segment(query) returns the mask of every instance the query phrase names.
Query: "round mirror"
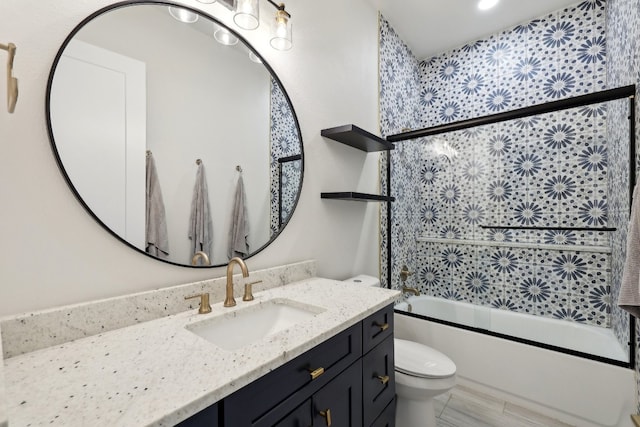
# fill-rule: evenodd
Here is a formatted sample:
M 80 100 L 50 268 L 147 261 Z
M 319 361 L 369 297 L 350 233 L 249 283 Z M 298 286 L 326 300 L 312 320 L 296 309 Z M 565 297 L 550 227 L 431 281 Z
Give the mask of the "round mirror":
M 129 246 L 165 262 L 189 267 L 198 251 L 208 256 L 196 256 L 198 265 L 224 266 L 232 256 L 248 257 L 263 249 L 278 236 L 292 215 L 301 192 L 303 172 L 303 149 L 299 125 L 288 95 L 273 71 L 246 41 L 211 17 L 191 9 L 163 2 L 135 2 L 119 4 L 100 10 L 82 22 L 65 41 L 53 64 L 47 90 L 47 119 L 52 146 L 59 165 L 71 188 L 83 205 L 99 223 Z

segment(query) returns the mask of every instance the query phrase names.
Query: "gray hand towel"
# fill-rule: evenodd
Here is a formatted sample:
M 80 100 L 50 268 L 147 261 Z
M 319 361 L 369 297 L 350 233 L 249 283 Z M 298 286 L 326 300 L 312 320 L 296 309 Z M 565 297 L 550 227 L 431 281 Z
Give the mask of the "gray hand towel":
M 627 311 L 636 317 L 640 317 L 640 190 L 640 186 L 636 185 L 634 189 L 631 213 L 627 238 L 627 251 L 621 288 L 617 304 L 623 309 Z
M 248 216 L 246 206 L 246 198 L 242 175 L 240 175 L 237 182 L 236 190 L 233 202 L 231 221 L 231 226 L 229 232 L 229 244 L 227 254 L 230 259 L 234 257 L 246 257 L 249 253 L 249 245 L 247 240 L 249 232 L 249 227 Z
M 191 246 L 191 257 L 193 258 L 196 252 L 202 251 L 212 260 L 211 247 L 213 236 L 213 229 L 208 194 L 208 189 L 204 167 L 201 162 L 198 166 L 191 205 L 191 209 L 189 229 L 189 237 L 192 241 Z M 197 263 L 202 264 L 202 258 L 200 258 Z
M 146 158 L 146 227 L 145 231 L 146 241 L 146 252 L 159 258 L 167 258 L 169 254 L 168 239 L 165 211 L 162 194 L 158 178 L 154 158 L 149 151 Z

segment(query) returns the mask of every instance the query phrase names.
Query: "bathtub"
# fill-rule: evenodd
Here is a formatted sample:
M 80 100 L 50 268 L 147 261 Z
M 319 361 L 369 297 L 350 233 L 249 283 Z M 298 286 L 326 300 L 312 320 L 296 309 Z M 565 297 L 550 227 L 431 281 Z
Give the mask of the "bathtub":
M 575 352 L 597 354 L 603 358 L 626 361 L 628 356 L 609 330 L 565 321 L 476 306 L 471 304 L 426 296 L 418 296 L 396 305 L 395 322 L 395 337 L 421 342 L 446 354 L 456 363 L 458 383 L 486 392 L 504 400 L 532 409 L 572 425 L 588 427 L 621 427 L 630 425 L 629 415 L 635 412 L 636 389 L 633 369 L 606 363 L 527 344 L 523 340 L 539 341 L 551 346 L 570 348 Z M 471 327 L 466 329 L 428 320 L 418 316 L 435 318 Z M 488 329 L 495 335 L 479 333 L 469 328 Z M 520 341 L 505 339 L 496 334 L 520 337 Z M 406 313 L 410 304 L 412 313 Z
M 545 344 L 620 362 L 628 362 L 629 354 L 628 349 L 621 346 L 611 329 L 562 320 L 543 317 L 475 305 L 468 303 L 421 295 L 408 298 L 407 302 L 396 305 L 396 309 L 449 322 L 526 340 Z

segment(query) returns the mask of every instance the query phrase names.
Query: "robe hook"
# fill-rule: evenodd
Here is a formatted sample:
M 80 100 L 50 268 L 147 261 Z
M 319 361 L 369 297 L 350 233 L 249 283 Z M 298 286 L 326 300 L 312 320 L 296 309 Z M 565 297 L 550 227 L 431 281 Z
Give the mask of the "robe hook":
M 0 43 L 0 49 L 8 51 L 7 68 L 7 107 L 9 113 L 14 113 L 18 97 L 18 79 L 13 76 L 13 65 L 16 49 L 15 44 L 9 43 L 6 45 Z

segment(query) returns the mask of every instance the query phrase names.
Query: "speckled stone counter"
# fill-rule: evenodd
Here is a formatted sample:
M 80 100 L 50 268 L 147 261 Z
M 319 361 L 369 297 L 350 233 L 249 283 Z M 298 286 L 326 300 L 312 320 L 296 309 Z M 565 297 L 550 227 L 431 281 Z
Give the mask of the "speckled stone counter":
M 55 345 L 175 314 L 198 307 L 198 300 L 184 300 L 184 296 L 208 292 L 211 302 L 224 301 L 226 276 L 203 281 L 190 283 L 144 292 L 49 309 L 33 313 L 27 313 L 0 319 L 0 325 L 2 329 L 3 355 L 5 359 Z M 310 260 L 250 272 L 249 281 L 263 281 L 253 286 L 255 292 L 279 286 L 316 276 L 316 261 Z M 234 289 L 236 298 L 241 297 L 243 278 L 238 274 L 233 277 L 236 284 Z
M 221 303 L 212 304 L 212 313 L 200 316 L 195 309 L 13 357 L 5 360 L 5 381 L 10 426 L 62 425 L 67 426 L 171 426 L 198 412 L 394 301 L 399 292 L 378 288 L 367 288 L 327 279 L 312 278 L 256 293 L 253 302 L 239 302 L 235 308 L 223 308 Z M 235 351 L 225 351 L 184 328 L 192 323 L 223 316 L 233 316 L 235 311 L 246 309 L 273 299 L 285 299 L 324 310 L 312 318 Z

